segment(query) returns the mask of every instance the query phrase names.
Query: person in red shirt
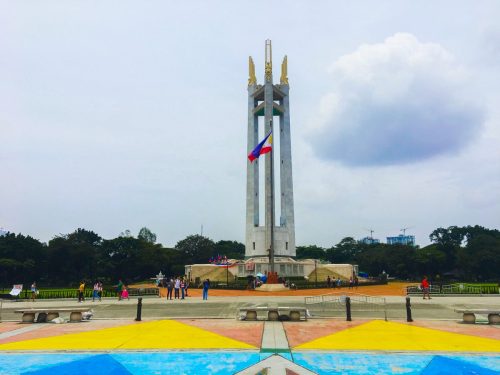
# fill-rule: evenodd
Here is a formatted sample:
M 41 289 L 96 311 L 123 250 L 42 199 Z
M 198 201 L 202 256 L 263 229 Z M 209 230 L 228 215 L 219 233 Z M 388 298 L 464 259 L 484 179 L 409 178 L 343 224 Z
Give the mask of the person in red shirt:
M 423 299 L 425 299 L 427 294 L 428 299 L 431 299 L 430 294 L 430 285 L 428 281 L 427 276 L 424 276 L 423 280 L 422 281 L 421 285 L 423 292 Z

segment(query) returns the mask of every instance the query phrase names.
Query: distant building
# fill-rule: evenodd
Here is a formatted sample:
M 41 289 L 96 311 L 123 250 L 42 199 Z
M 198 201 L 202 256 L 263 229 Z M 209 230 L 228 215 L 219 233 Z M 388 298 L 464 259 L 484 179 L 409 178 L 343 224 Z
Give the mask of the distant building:
M 367 236 L 357 242 L 360 243 L 369 245 L 380 244 L 380 241 L 381 240 L 370 237 Z
M 387 244 L 392 245 L 404 245 L 415 246 L 415 236 L 411 235 L 406 235 L 400 234 L 400 235 L 393 237 L 387 237 Z
M 9 232 L 3 228 L 0 228 L 0 236 L 3 236 L 7 234 Z

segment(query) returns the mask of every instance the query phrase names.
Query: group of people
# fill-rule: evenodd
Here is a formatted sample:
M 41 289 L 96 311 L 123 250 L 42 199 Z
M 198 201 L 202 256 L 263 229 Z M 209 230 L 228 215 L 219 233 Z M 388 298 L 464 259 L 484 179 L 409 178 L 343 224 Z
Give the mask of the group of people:
M 188 297 L 189 281 L 187 278 L 179 276 L 175 278 L 170 278 L 166 279 L 163 283 L 167 290 L 167 300 L 177 299 L 185 299 L 185 297 Z
M 337 279 L 333 278 L 332 279 L 330 275 L 327 276 L 326 283 L 328 288 L 341 288 L 342 286 L 342 281 L 339 276 Z M 353 274 L 349 279 L 348 289 L 349 287 L 349 289 L 356 288 L 356 290 L 359 285 L 359 280 L 357 276 Z
M 296 290 L 298 289 L 296 285 L 293 281 L 288 280 L 285 278 L 284 278 L 281 280 L 283 285 L 284 286 L 292 290 Z
M 102 300 L 103 287 L 103 283 L 101 281 L 97 280 L 94 283 L 93 288 L 92 295 L 92 299 L 93 303 L 97 298 L 98 302 Z M 86 285 L 85 281 L 81 280 L 78 290 L 78 302 L 81 303 L 85 300 L 85 298 L 84 294 Z
M 190 280 L 186 277 L 179 276 L 174 278 L 167 278 L 160 281 L 157 285 L 163 287 L 167 288 L 167 300 L 178 299 L 182 300 L 189 296 Z M 208 291 L 210 287 L 210 279 L 205 279 L 202 284 L 203 290 L 203 299 L 206 300 L 208 299 Z

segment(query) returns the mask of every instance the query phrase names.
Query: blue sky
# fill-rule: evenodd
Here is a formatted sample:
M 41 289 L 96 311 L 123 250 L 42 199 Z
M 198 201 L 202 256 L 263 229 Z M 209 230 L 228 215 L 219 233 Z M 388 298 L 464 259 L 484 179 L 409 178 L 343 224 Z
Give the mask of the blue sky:
M 0 226 L 45 240 L 80 227 L 91 229 L 108 239 L 129 228 L 135 234 L 143 226 L 149 227 L 167 247 L 204 227 L 204 234 L 214 239 L 244 240 L 246 156 L 246 91 L 248 55 L 253 55 L 259 82 L 263 80 L 264 40 L 273 39 L 274 79 L 278 80 L 281 57 L 288 55 L 292 130 L 292 148 L 297 244 L 331 246 L 346 236 L 361 238 L 374 229 L 374 236 L 383 239 L 407 226 L 423 246 L 432 230 L 441 226 L 477 224 L 500 228 L 500 113 L 499 109 L 500 5 L 495 1 L 460 1 L 424 2 L 402 1 L 317 2 L 149 1 L 34 1 L 16 2 L 0 0 L 0 164 L 2 168 Z

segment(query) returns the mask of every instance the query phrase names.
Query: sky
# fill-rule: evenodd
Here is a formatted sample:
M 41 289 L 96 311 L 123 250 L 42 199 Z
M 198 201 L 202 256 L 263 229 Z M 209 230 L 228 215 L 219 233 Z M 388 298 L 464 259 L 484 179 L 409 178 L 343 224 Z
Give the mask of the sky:
M 275 83 L 279 81 L 281 59 L 287 54 L 290 92 L 293 175 L 297 245 L 332 246 L 348 235 L 358 239 L 370 234 L 381 239 L 400 234 L 403 227 L 422 247 L 429 243 L 429 234 L 438 227 L 477 225 L 500 229 L 500 23 L 499 1 L 298 1 L 22 1 L 0 0 L 0 227 L 46 241 L 79 228 L 91 229 L 105 238 L 114 238 L 127 229 L 136 234 L 144 225 L 152 230 L 164 246 L 173 246 L 188 235 L 201 233 L 213 239 L 244 241 L 245 229 L 247 102 L 248 56 L 254 57 L 258 82 L 263 83 L 265 39 L 272 39 Z

